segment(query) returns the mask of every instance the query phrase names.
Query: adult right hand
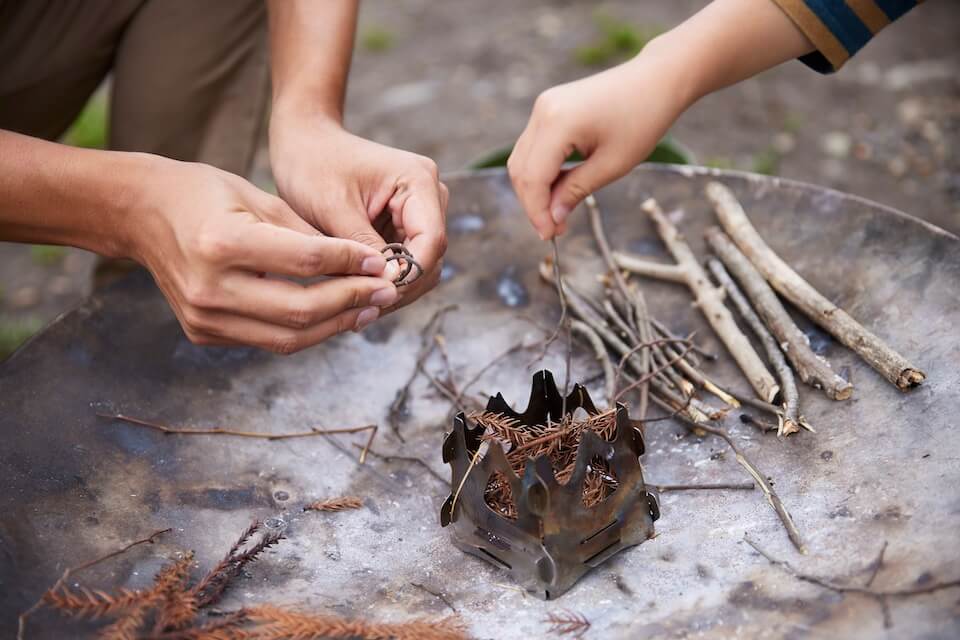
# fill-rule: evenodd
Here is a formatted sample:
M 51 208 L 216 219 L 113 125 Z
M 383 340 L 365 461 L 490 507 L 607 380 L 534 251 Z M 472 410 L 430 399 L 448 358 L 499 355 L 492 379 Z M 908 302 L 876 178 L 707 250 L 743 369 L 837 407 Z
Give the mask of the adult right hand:
M 399 296 L 394 284 L 383 277 L 386 261 L 376 250 L 356 241 L 326 237 L 303 220 L 280 199 L 262 191 L 241 178 L 210 166 L 152 157 L 150 170 L 143 176 L 127 232 L 133 258 L 148 268 L 169 302 L 191 342 L 207 345 L 245 344 L 288 355 L 346 330 L 360 330 L 378 317 L 381 308 L 394 304 Z M 309 284 L 294 283 L 288 277 L 336 276 Z

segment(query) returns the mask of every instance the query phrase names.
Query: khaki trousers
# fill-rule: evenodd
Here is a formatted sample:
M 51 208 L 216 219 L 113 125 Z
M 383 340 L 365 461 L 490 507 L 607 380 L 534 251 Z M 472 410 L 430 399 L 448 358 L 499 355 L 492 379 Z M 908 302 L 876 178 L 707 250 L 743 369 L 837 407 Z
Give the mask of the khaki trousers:
M 0 128 L 53 140 L 63 134 L 104 79 L 111 76 L 109 147 L 116 150 L 150 152 L 182 160 L 205 162 L 240 175 L 248 174 L 267 106 L 269 80 L 265 0 L 0 0 Z

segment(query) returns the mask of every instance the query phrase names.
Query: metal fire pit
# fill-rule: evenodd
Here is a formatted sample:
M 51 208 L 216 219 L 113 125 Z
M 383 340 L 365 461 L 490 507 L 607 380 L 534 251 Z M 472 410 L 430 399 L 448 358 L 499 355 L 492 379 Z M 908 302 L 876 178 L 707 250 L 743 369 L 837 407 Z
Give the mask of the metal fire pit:
M 853 400 L 835 403 L 812 389 L 801 388 L 805 416 L 818 431 L 778 440 L 743 424 L 732 429 L 737 442 L 771 478 L 805 538 L 810 555 L 797 555 L 759 491 L 662 492 L 656 538 L 620 553 L 587 574 L 557 602 L 526 597 L 501 570 L 454 548 L 436 516 L 451 488 L 416 464 L 374 457 L 358 466 L 356 446 L 366 435 L 267 442 L 217 436 L 173 436 L 96 418 L 96 410 L 111 410 L 176 425 L 274 431 L 380 423 L 375 452 L 420 457 L 435 471 L 444 471 L 439 444 L 449 425 L 449 404 L 422 378 L 414 388 L 401 444 L 385 426 L 389 405 L 415 364 L 422 326 L 441 305 L 460 303 L 444 329 L 452 364 L 461 381 L 523 337 L 539 338 L 520 314 L 553 322 L 559 315 L 556 293 L 538 280 L 537 262 L 549 252 L 530 229 L 503 171 L 450 176 L 449 245 L 443 283 L 421 302 L 379 321 L 362 334 L 348 334 L 290 358 L 250 350 L 197 348 L 185 340 L 173 314 L 148 277 L 131 277 L 59 320 L 0 367 L 0 637 L 12 637 L 17 613 L 28 607 L 64 570 L 166 526 L 173 532 L 77 578 L 94 588 L 143 587 L 174 550 L 193 549 L 202 568 L 214 564 L 255 515 L 286 527 L 288 539 L 258 561 L 222 604 L 224 609 L 267 601 L 381 620 L 450 614 L 439 593 L 465 618 L 475 637 L 508 640 L 546 636 L 545 614 L 568 608 L 589 618 L 595 638 L 793 638 L 960 637 L 960 594 L 955 590 L 907 599 L 890 599 L 894 629 L 884 632 L 881 612 L 873 598 L 837 594 L 797 580 L 767 562 L 742 542 L 744 533 L 805 571 L 862 585 L 883 541 L 890 543 L 874 587 L 895 588 L 960 576 L 960 436 L 955 415 L 960 404 L 960 240 L 934 227 L 863 199 L 784 180 L 692 168 L 644 167 L 597 194 L 615 249 L 668 257 L 638 205 L 654 195 L 699 252 L 704 228 L 715 220 L 702 190 L 715 176 L 732 188 L 769 244 L 826 295 L 930 374 L 922 388 L 902 395 L 843 347 L 805 323 L 811 343 L 856 385 Z M 647 426 L 643 476 L 650 485 L 748 480 L 723 443 L 666 421 Z M 682 334 L 696 329 L 709 348 L 722 352 L 681 286 L 645 282 L 650 311 Z M 584 214 L 576 212 L 562 244 L 566 270 L 584 273 L 573 285 L 590 290 L 602 268 Z M 521 407 L 530 390 L 529 351 L 488 372 L 469 393 L 502 391 L 507 402 Z M 363 496 L 364 509 L 336 514 L 302 513 L 306 501 L 341 495 Z M 70 638 L 54 615 L 38 615 L 29 638 Z M 600 370 L 591 352 L 578 349 L 571 366 L 576 379 L 588 380 Z M 729 357 L 708 368 L 713 379 L 747 390 Z M 541 365 L 557 371 L 565 367 L 561 340 Z
M 614 439 L 607 442 L 591 431 L 585 431 L 578 446 L 574 471 L 565 484 L 557 481 L 548 456 L 528 460 L 522 477 L 517 478 L 500 443 L 491 441 L 485 454 L 474 464 L 485 430 L 480 426 L 469 428 L 467 417 L 461 412 L 454 419 L 453 429 L 443 441 L 443 461 L 452 467 L 451 494 L 443 504 L 440 519 L 442 526 L 454 525 L 454 542 L 459 548 L 510 572 L 514 580 L 538 597 L 548 600 L 561 596 L 587 572 L 627 548 L 651 538 L 660 512 L 656 496 L 646 490 L 638 457 L 644 453 L 643 433 L 632 425 L 625 406 L 617 404 Z M 490 398 L 485 411 L 518 420 L 520 429 L 560 421 L 580 408 L 592 416 L 598 413 L 585 387 L 577 383 L 564 402 L 550 371 L 535 373 L 527 409 L 521 414 L 512 409 L 501 394 Z M 582 497 L 583 485 L 588 466 L 596 456 L 605 461 L 619 484 L 613 494 L 593 507 L 585 507 Z M 498 472 L 508 481 L 517 507 L 517 520 L 509 519 L 489 508 L 484 497 L 489 479 Z

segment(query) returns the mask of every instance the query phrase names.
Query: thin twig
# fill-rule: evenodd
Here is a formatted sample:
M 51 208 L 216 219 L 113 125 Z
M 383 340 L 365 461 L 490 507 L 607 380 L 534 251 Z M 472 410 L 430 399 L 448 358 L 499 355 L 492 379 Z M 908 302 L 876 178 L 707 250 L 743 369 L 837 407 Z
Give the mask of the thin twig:
M 415 464 L 422 467 L 432 476 L 445 485 L 449 484 L 449 481 L 432 468 L 427 462 L 420 458 L 411 456 L 397 455 L 389 455 L 377 452 L 368 448 L 368 455 L 384 460 L 386 462 L 405 462 Z M 355 447 L 361 447 L 357 444 L 354 444 Z
M 454 613 L 458 613 L 457 609 L 453 605 L 449 600 L 442 592 L 431 589 L 421 583 L 411 582 L 411 586 L 417 588 L 438 599 Z
M 810 583 L 841 594 L 850 593 L 861 594 L 874 598 L 881 607 L 884 617 L 884 626 L 888 628 L 892 626 L 886 601 L 889 598 L 905 598 L 932 593 L 953 588 L 960 588 L 960 579 L 946 581 L 925 583 L 917 586 L 892 589 L 875 589 L 870 586 L 872 578 L 866 586 L 846 585 L 837 583 L 834 579 L 820 577 L 801 572 L 788 562 L 777 558 L 762 548 L 746 534 L 743 540 L 769 562 L 785 571 L 799 580 Z M 881 558 L 886 548 L 886 541 L 881 552 Z
M 706 274 L 684 238 L 663 212 L 655 200 L 650 198 L 640 207 L 652 220 L 662 240 L 684 273 L 684 282 L 694 297 L 696 303 L 715 332 L 724 344 L 759 397 L 769 402 L 777 395 L 779 387 L 748 339 L 739 328 L 723 302 L 719 290 L 710 283 Z
M 378 429 L 377 425 L 373 424 L 356 427 L 329 429 L 313 428 L 309 431 L 280 433 L 252 432 L 220 427 L 205 428 L 183 427 L 173 427 L 163 424 L 122 414 L 98 413 L 98 417 L 117 420 L 159 431 L 167 435 L 221 435 L 262 439 L 271 441 L 297 438 L 355 433 L 370 431 L 370 435 L 360 455 L 359 463 L 365 462 L 366 453 L 373 441 Z
M 665 492 L 697 490 L 754 490 L 757 486 L 752 483 L 725 483 L 703 484 L 675 484 L 671 485 L 663 484 L 655 484 L 647 483 L 646 486 L 655 488 L 661 493 Z
M 800 430 L 799 397 L 794 376 L 780 347 L 749 302 L 744 294 L 718 258 L 708 258 L 707 265 L 718 283 L 724 290 L 738 312 L 760 342 L 768 359 L 779 379 L 782 399 L 783 413 L 778 435 L 787 436 Z
M 445 314 L 458 308 L 457 304 L 451 304 L 443 307 L 434 312 L 424 327 L 421 333 L 421 344 L 416 359 L 414 367 L 405 383 L 397 392 L 388 410 L 388 424 L 392 432 L 402 442 L 406 442 L 400 432 L 400 426 L 406 414 L 411 388 L 436 344 L 434 337 L 440 320 Z
M 628 306 L 634 313 L 640 341 L 646 343 L 653 339 L 648 309 L 642 292 L 638 287 L 629 288 L 615 261 L 603 227 L 601 215 L 595 198 L 591 193 L 585 200 L 590 218 L 592 231 L 605 263 L 613 278 L 614 283 L 622 296 L 628 302 Z M 639 420 L 645 419 L 648 408 L 649 398 L 649 384 L 644 384 L 640 389 Z M 641 377 L 646 376 L 651 368 L 651 353 L 645 351 L 641 353 L 640 368 Z
M 132 542 L 121 548 L 76 566 L 65 569 L 59 579 L 28 609 L 18 616 L 18 627 L 17 640 L 24 640 L 24 635 L 27 619 L 43 605 L 46 595 L 60 590 L 71 575 L 123 554 L 132 548 L 144 544 L 153 544 L 156 538 L 172 530 L 171 527 L 156 531 L 147 537 Z
M 595 356 L 601 365 L 605 382 L 605 397 L 610 407 L 614 406 L 616 390 L 616 376 L 607 349 L 599 335 L 587 324 L 579 320 L 572 320 L 570 324 L 570 328 L 584 337 L 594 349 Z

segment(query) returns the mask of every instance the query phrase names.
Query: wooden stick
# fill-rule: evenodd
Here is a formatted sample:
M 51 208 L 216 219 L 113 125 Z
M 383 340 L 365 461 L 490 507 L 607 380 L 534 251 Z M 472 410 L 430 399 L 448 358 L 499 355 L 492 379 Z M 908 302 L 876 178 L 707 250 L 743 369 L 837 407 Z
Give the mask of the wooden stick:
M 572 320 L 570 326 L 571 330 L 583 336 L 590 343 L 594 350 L 597 359 L 600 363 L 602 368 L 605 382 L 605 396 L 608 402 L 608 406 L 613 407 L 616 393 L 614 369 L 606 348 L 601 338 L 590 326 L 579 320 Z
M 121 421 L 159 431 L 167 435 L 222 435 L 269 440 L 279 440 L 339 434 L 357 433 L 364 431 L 370 431 L 370 435 L 360 455 L 360 463 L 365 462 L 366 454 L 378 430 L 378 426 L 373 424 L 356 427 L 331 429 L 312 428 L 310 431 L 281 433 L 250 432 L 220 427 L 204 428 L 182 427 L 174 427 L 122 414 L 110 414 L 97 412 L 96 416 Z
M 602 256 L 611 274 L 618 290 L 634 311 L 637 330 L 641 342 L 647 343 L 652 340 L 652 330 L 647 306 L 642 291 L 638 288 L 629 288 L 614 259 L 603 226 L 598 206 L 594 197 L 591 193 L 585 200 L 587 206 L 593 232 Z M 639 417 L 642 421 L 646 416 L 648 405 L 648 384 L 644 383 L 640 389 L 640 398 Z M 645 350 L 640 356 L 642 370 L 641 377 L 645 376 L 651 369 L 651 353 Z
M 720 286 L 724 288 L 729 299 L 761 343 L 769 361 L 777 373 L 780 383 L 783 402 L 783 413 L 777 435 L 785 436 L 800 431 L 799 398 L 794 376 L 779 346 L 749 303 L 743 293 L 717 258 L 710 258 L 706 263 Z
M 740 204 L 728 188 L 717 182 L 707 184 L 707 195 L 714 205 L 721 224 L 736 244 L 777 291 L 815 322 L 849 348 L 857 353 L 888 380 L 902 390 L 908 390 L 924 382 L 926 374 L 818 292 L 770 249 L 750 222 Z
M 706 233 L 707 243 L 724 265 L 741 284 L 744 293 L 780 346 L 804 383 L 823 390 L 829 398 L 846 401 L 852 394 L 854 386 L 835 373 L 826 360 L 814 353 L 810 347 L 808 338 L 797 326 L 766 281 L 749 260 L 720 228 L 712 227 Z
M 620 252 L 614 252 L 614 260 L 619 267 L 635 274 L 656 279 L 684 284 L 686 283 L 686 275 L 684 271 L 679 265 L 664 264 L 650 261 L 631 254 Z
M 684 282 L 693 294 L 696 303 L 738 364 L 740 368 L 760 398 L 768 402 L 772 401 L 779 391 L 779 386 L 747 338 L 740 330 L 729 311 L 723 303 L 720 293 L 709 281 L 706 274 L 689 247 L 673 224 L 664 215 L 656 201 L 650 198 L 641 207 L 652 219 L 663 241 L 677 262 L 677 266 L 684 271 Z
M 667 492 L 697 490 L 755 490 L 755 483 L 724 483 L 702 484 L 656 484 L 646 483 L 650 486 L 662 493 Z

